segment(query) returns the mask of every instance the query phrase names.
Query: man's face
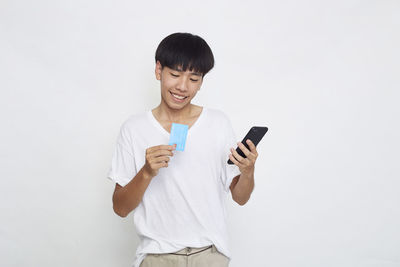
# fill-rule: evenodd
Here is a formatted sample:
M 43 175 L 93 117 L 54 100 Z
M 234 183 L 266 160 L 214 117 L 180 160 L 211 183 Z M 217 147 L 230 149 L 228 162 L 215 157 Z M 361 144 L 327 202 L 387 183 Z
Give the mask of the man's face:
M 166 103 L 170 107 L 181 108 L 187 105 L 194 97 L 197 93 L 201 86 L 203 79 L 201 74 L 196 72 L 187 70 L 183 72 L 181 68 L 174 69 L 164 66 L 163 69 L 161 65 L 157 60 L 155 73 L 157 80 L 160 80 L 161 86 L 161 90 L 162 98 Z

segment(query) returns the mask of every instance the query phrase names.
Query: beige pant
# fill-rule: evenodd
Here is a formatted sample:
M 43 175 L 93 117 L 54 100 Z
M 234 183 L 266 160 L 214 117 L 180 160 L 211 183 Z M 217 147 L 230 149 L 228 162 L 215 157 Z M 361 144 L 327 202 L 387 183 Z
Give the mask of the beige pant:
M 206 247 L 198 248 L 188 247 L 181 250 L 173 253 L 161 254 L 147 254 L 146 256 L 140 265 L 140 267 L 228 267 L 230 259 L 218 251 L 214 245 L 204 246 Z

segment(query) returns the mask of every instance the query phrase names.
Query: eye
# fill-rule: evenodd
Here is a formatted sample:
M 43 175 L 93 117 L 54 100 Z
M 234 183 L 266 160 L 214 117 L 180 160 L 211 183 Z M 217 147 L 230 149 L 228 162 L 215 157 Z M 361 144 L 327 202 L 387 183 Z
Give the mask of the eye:
M 172 73 L 170 73 L 170 74 L 174 77 L 178 77 L 180 76 Z
M 196 82 L 199 80 L 193 79 L 191 79 L 191 81 Z

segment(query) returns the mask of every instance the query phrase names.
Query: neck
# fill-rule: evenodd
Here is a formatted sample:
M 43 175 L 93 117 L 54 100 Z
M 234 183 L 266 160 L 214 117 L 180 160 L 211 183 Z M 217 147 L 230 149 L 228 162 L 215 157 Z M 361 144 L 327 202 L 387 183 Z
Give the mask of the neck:
M 180 109 L 173 109 L 169 107 L 169 106 L 162 102 L 159 106 L 154 109 L 160 119 L 164 121 L 176 122 L 180 122 L 192 116 L 193 113 L 195 108 L 193 104 L 189 104 L 184 107 Z

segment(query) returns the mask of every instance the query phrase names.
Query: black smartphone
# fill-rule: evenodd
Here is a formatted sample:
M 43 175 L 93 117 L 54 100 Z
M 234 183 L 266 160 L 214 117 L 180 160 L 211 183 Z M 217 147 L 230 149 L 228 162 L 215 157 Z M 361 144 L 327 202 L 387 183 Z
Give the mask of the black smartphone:
M 246 135 L 241 142 L 246 148 L 250 150 L 250 149 L 247 143 L 246 142 L 247 139 L 249 139 L 253 142 L 256 147 L 258 143 L 259 143 L 265 134 L 268 130 L 268 128 L 266 127 L 257 126 L 253 126 Z M 245 158 L 247 157 L 239 147 L 237 147 L 236 150 L 238 153 L 240 155 Z M 227 162 L 229 164 L 234 164 L 229 158 Z

